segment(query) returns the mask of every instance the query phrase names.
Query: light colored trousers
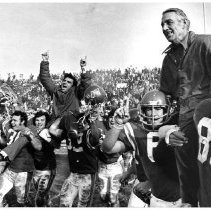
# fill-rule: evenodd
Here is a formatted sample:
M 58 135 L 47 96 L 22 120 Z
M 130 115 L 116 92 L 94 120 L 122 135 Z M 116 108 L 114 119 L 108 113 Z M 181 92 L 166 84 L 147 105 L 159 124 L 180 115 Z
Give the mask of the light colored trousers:
M 18 173 L 14 172 L 7 168 L 4 173 L 0 175 L 0 206 L 4 205 L 3 204 L 3 200 L 5 196 L 13 187 L 13 186 L 15 187 L 15 191 L 17 198 L 17 202 L 24 205 L 26 196 L 28 180 L 28 172 L 20 172 Z
M 110 204 L 115 204 L 118 200 L 118 193 L 121 186 L 120 179 L 122 175 L 123 171 L 122 164 L 121 166 L 120 162 L 110 163 L 112 164 L 107 164 L 100 162 L 100 165 L 98 174 L 100 181 L 100 195 L 103 200 L 105 200 L 106 196 L 108 196 L 109 200 L 112 203 Z
M 32 180 L 31 180 L 30 184 L 30 188 L 28 196 L 28 199 L 31 205 L 37 207 L 43 207 L 47 205 L 48 201 L 48 194 L 53 180 L 50 180 L 54 178 L 54 175 L 53 175 L 51 170 L 35 170 L 33 174 Z M 35 194 L 34 192 L 35 190 Z
M 176 208 L 181 207 L 182 203 L 182 201 L 183 200 L 179 199 L 178 200 L 174 202 L 170 202 L 162 200 L 158 198 L 153 195 L 152 196 L 150 200 L 150 207 L 155 207 L 153 208 L 162 207 L 160 208 L 165 207 L 163 208 L 167 207 L 170 208 L 174 208 L 174 207 Z
M 78 202 L 77 207 L 87 207 L 91 199 L 93 191 L 94 191 L 95 177 L 95 175 L 89 174 L 85 174 L 71 173 L 69 177 L 63 183 L 60 195 L 60 207 L 71 207 L 77 195 L 78 195 Z

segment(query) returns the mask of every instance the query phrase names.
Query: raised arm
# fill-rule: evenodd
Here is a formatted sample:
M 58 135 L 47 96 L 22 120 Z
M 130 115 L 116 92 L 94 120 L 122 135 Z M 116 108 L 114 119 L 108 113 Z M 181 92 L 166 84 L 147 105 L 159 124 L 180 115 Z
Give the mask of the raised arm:
M 121 142 L 123 141 L 118 141 L 121 131 L 123 131 L 124 125 L 129 119 L 129 98 L 128 98 L 125 106 L 120 108 L 115 111 L 114 116 L 114 124 L 110 130 L 108 132 L 104 140 L 102 145 L 103 151 L 108 152 L 106 153 L 111 153 L 124 152 L 126 149 L 125 143 Z
M 41 63 L 40 64 L 40 71 L 39 78 L 41 83 L 49 94 L 51 95 L 56 91 L 57 87 L 54 83 L 50 74 L 49 67 L 49 54 L 46 52 L 42 54 L 42 59 L 43 59 Z
M 76 94 L 79 100 L 81 100 L 82 99 L 84 95 L 84 91 L 91 85 L 92 81 L 92 77 L 91 73 L 87 72 L 86 73 L 85 66 L 87 65 L 86 58 L 85 59 L 81 59 L 80 62 L 81 72 L 79 85 L 78 85 L 76 90 Z

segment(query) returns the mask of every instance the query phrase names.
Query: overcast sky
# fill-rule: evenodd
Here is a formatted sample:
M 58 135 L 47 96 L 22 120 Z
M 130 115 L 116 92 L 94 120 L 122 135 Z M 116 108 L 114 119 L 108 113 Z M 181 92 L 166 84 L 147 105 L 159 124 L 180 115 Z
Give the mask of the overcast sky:
M 203 2 L 193 2 L 183 3 L 177 2 L 168 3 L 154 2 L 150 3 L 142 2 L 131 3 L 127 2 L 109 3 L 87 3 L 89 2 L 81 3 L 66 2 L 60 3 L 49 3 L 45 2 L 19 3 L 0 3 L 0 74 L 1 78 L 7 77 L 7 74 L 13 72 L 17 75 L 23 73 L 25 78 L 31 73 L 37 76 L 39 72 L 39 66 L 41 59 L 41 53 L 48 49 L 50 53 L 50 69 L 52 73 L 63 72 L 64 69 L 67 72 L 80 72 L 79 60 L 87 55 L 88 69 L 98 69 L 119 68 L 123 69 L 131 65 L 140 69 L 144 67 L 161 67 L 163 57 L 162 52 L 169 44 L 162 33 L 161 26 L 161 15 L 162 11 L 170 7 L 179 7 L 185 11 L 191 22 L 191 29 L 197 33 L 211 33 L 211 2 L 205 2 L 205 14 L 203 11 Z M 204 19 L 207 24 L 204 26 Z

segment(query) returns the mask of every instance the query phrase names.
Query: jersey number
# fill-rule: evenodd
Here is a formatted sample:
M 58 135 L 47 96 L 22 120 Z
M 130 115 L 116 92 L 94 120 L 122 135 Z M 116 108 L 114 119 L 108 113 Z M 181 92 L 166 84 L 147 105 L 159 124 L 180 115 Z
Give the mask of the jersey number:
M 211 119 L 205 117 L 201 119 L 198 125 L 199 143 L 198 160 L 202 163 L 203 163 L 207 160 L 208 152 L 209 154 L 209 149 L 211 138 Z
M 18 133 L 12 129 L 9 129 L 8 132 L 8 138 L 9 142 L 6 144 L 9 145 L 14 142 L 17 138 L 18 137 Z
M 153 162 L 155 162 L 153 155 L 153 149 L 157 147 L 159 139 L 158 133 L 156 132 L 149 132 L 147 135 L 147 150 L 148 158 Z

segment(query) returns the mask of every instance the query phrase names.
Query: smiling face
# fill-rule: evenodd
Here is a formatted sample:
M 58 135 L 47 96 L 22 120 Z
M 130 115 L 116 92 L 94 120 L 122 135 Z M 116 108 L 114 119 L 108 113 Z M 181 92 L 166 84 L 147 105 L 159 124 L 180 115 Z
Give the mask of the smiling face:
M 73 79 L 72 79 L 68 77 L 64 78 L 64 80 L 62 81 L 61 88 L 62 92 L 67 92 L 73 85 Z
M 46 117 L 44 114 L 43 116 L 37 117 L 35 120 L 35 125 L 38 132 L 44 129 L 46 125 Z
M 17 131 L 21 131 L 24 126 L 24 121 L 21 121 L 21 116 L 17 116 L 16 115 L 12 116 L 11 122 L 11 126 L 13 130 Z
M 164 109 L 161 107 L 146 107 L 146 110 L 145 111 L 147 118 L 148 116 L 147 121 L 150 124 L 154 124 L 152 125 L 156 126 L 160 125 L 163 121 Z
M 164 13 L 162 17 L 161 24 L 163 32 L 166 38 L 169 42 L 177 44 L 183 42 L 188 33 L 188 24 L 187 20 L 183 17 L 179 15 L 174 12 L 166 12 L 168 13 Z

